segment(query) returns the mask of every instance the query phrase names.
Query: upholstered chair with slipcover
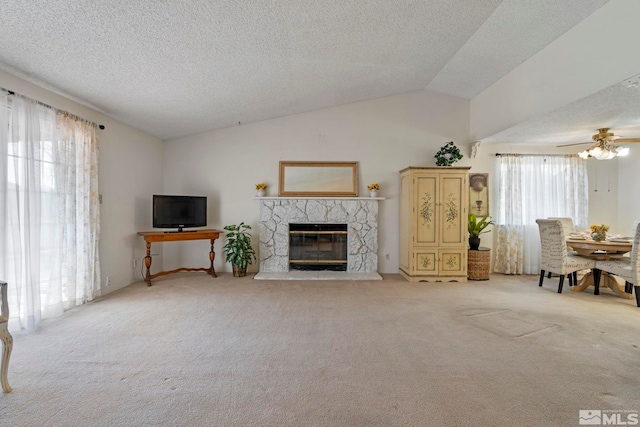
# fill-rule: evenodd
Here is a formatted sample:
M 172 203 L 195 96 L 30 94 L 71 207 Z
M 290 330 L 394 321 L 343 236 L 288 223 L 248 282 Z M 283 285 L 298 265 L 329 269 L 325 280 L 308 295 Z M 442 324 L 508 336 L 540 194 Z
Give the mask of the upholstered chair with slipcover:
M 544 278 L 545 272 L 559 275 L 559 280 L 558 293 L 561 293 L 565 277 L 569 277 L 570 285 L 577 284 L 577 271 L 595 268 L 595 260 L 568 251 L 564 229 L 562 223 L 559 219 L 537 219 L 536 222 L 539 227 L 541 246 L 541 268 L 539 286 L 542 286 Z
M 625 292 L 631 294 L 635 289 L 635 294 L 637 306 L 640 307 L 640 243 L 640 222 L 636 222 L 633 229 L 634 233 L 632 248 L 629 257 L 624 257 L 606 260 L 596 261 L 596 269 L 619 277 L 625 280 Z

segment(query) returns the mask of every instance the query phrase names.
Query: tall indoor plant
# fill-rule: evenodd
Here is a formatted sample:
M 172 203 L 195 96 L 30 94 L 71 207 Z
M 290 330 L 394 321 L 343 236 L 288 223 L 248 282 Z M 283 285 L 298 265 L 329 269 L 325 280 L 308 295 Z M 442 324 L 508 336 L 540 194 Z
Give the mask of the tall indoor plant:
M 471 250 L 478 250 L 480 243 L 480 234 L 482 234 L 491 231 L 489 230 L 485 230 L 488 226 L 494 224 L 490 216 L 483 218 L 478 222 L 477 218 L 475 214 L 469 214 L 468 221 L 469 245 Z
M 246 231 L 252 228 L 242 222 L 238 225 L 229 225 L 224 227 L 224 230 L 228 231 L 223 249 L 225 254 L 226 261 L 232 263 L 234 277 L 241 277 L 246 276 L 247 265 L 252 263 L 252 259 L 255 260 L 255 252 L 251 244 L 251 234 Z

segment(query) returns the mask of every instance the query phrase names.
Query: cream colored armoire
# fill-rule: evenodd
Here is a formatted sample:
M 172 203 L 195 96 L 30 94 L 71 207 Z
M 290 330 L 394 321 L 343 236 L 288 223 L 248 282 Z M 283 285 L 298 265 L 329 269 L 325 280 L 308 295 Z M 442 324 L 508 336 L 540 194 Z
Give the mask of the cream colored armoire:
M 469 192 L 468 172 L 471 167 L 409 167 L 401 171 L 400 232 L 400 274 L 411 282 L 424 281 L 429 282 L 444 281 L 467 282 L 468 218 Z

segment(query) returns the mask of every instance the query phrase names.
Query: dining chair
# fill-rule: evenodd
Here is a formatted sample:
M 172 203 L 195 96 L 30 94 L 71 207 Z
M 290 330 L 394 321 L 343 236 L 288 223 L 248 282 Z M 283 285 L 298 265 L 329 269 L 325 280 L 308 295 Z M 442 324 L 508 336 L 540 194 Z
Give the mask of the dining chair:
M 568 217 L 547 217 L 547 219 L 556 219 L 561 221 L 563 229 L 565 234 L 565 238 L 575 231 L 575 227 L 572 218 Z M 547 278 L 551 278 L 552 273 L 548 272 Z M 573 249 L 569 247 L 568 246 L 568 251 L 573 251 Z
M 7 297 L 7 282 L 0 282 L 0 295 L 2 299 L 0 313 L 0 338 L 3 343 L 3 348 L 2 359 L 0 367 L 0 382 L 5 393 L 8 393 L 12 391 L 7 378 L 8 370 L 8 366 L 13 344 L 13 339 L 8 330 L 9 311 Z
M 566 237 L 570 234 L 574 232 L 575 232 L 575 227 L 572 218 L 568 217 L 549 217 L 546 219 L 556 219 L 561 221 L 564 232 Z
M 595 268 L 595 260 L 568 251 L 564 229 L 562 223 L 559 219 L 536 219 L 539 228 L 541 247 L 541 266 L 539 286 L 542 286 L 544 278 L 546 272 L 559 275 L 558 293 L 561 293 L 565 277 L 569 277 L 570 285 L 577 284 L 577 271 Z
M 595 268 L 600 272 L 605 272 L 620 277 L 625 280 L 625 292 L 631 294 L 635 289 L 635 295 L 637 306 L 640 307 L 640 222 L 635 222 L 634 227 L 632 249 L 629 257 L 624 257 L 606 260 L 597 261 Z M 597 278 L 599 282 L 600 277 L 599 273 Z M 599 283 L 594 284 L 598 287 Z

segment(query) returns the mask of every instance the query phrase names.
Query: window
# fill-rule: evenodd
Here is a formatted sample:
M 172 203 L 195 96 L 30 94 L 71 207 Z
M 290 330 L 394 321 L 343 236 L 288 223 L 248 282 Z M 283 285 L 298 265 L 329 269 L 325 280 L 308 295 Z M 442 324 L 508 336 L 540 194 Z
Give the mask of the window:
M 97 139 L 94 125 L 21 96 L 3 94 L 0 98 L 0 122 L 5 132 L 0 132 L 0 160 L 3 166 L 0 178 L 0 198 L 2 205 L 0 212 L 0 276 L 9 283 L 10 328 L 34 329 L 40 319 L 57 315 L 96 296 L 99 288 L 99 261 L 97 248 L 99 224 L 97 197 Z
M 499 157 L 499 176 L 498 209 L 495 243 L 496 261 L 494 271 L 509 274 L 535 274 L 539 273 L 540 255 L 539 231 L 535 220 L 539 218 L 556 217 L 571 217 L 578 228 L 586 228 L 588 219 L 588 186 L 586 162 L 577 156 L 553 155 L 507 155 Z

